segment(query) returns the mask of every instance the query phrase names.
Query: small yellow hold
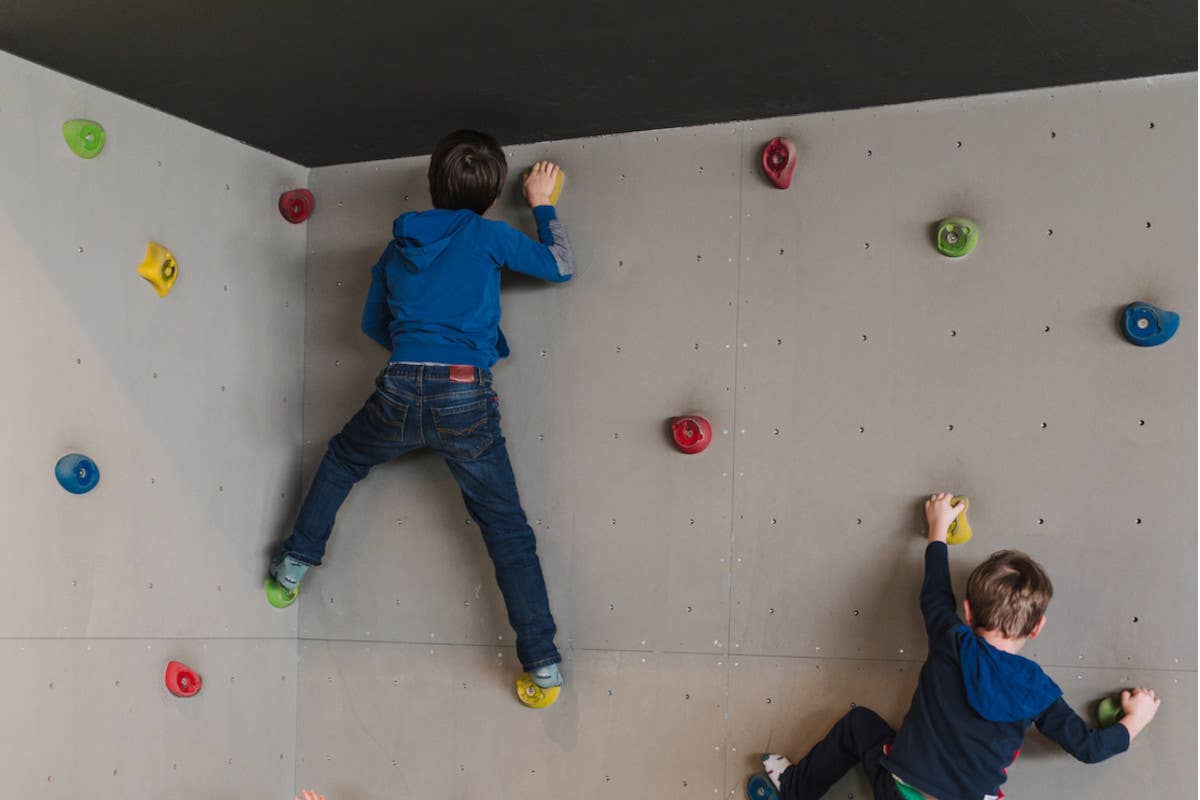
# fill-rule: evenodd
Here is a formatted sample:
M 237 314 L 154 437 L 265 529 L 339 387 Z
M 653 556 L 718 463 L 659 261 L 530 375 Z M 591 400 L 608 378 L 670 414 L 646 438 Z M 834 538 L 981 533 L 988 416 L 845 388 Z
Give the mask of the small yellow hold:
M 559 696 L 560 688 L 556 686 L 544 689 L 535 683 L 529 673 L 523 673 L 516 679 L 516 689 L 517 695 L 521 702 L 530 708 L 544 708 L 553 704 Z
M 969 504 L 968 498 L 964 496 L 954 496 L 951 504 L 955 506 L 961 503 L 963 507 L 962 513 L 951 522 L 948 529 L 947 544 L 953 545 L 965 543 L 972 538 L 973 533 L 966 515 Z
M 173 255 L 166 247 L 151 241 L 147 246 L 146 257 L 138 268 L 138 274 L 152 284 L 160 297 L 164 297 L 170 292 L 177 277 L 178 269 L 177 263 Z

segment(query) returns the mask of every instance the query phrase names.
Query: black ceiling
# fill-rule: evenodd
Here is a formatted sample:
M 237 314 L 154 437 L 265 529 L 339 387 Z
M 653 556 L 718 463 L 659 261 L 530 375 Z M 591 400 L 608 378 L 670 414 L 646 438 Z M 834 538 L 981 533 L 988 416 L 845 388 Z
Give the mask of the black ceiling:
M 1196 0 L 843 0 L 831 2 L 656 2 L 652 0 L 531 0 L 389 3 L 256 0 L 3 0 L 0 4 L 0 48 L 306 165 L 315 166 L 425 153 L 444 132 L 466 126 L 485 129 L 510 143 L 807 112 L 1196 70 Z

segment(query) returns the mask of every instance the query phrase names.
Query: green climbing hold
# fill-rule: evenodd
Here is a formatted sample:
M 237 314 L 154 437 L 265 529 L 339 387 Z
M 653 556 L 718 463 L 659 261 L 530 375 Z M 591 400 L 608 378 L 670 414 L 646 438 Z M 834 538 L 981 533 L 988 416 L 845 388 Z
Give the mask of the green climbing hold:
M 945 218 L 937 224 L 936 230 L 935 243 L 939 252 L 948 257 L 957 258 L 965 256 L 972 252 L 979 240 L 979 226 L 972 220 L 960 217 Z
M 97 122 L 84 119 L 72 119 L 63 124 L 63 135 L 67 144 L 74 153 L 81 158 L 88 159 L 94 158 L 102 151 L 105 144 L 105 129 Z
M 1096 708 L 1096 716 L 1098 724 L 1101 728 L 1107 728 L 1117 723 L 1123 715 L 1123 711 L 1119 699 L 1113 696 L 1108 696 L 1098 702 Z
M 293 604 L 298 597 L 299 589 L 290 593 L 274 579 L 269 577 L 265 582 L 264 589 L 269 603 L 276 608 L 286 608 Z

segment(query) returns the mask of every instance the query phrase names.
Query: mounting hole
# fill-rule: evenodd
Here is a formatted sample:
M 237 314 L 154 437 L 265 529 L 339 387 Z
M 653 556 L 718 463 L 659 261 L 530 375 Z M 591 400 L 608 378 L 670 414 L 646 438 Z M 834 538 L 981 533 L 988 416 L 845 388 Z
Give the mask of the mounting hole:
M 1050 137 L 1051 139 L 1055 139 L 1057 135 L 1055 131 L 1051 130 L 1050 133 Z
M 1054 232 L 1053 228 L 1049 228 L 1048 230 L 1047 228 L 1047 235 L 1049 236 L 1053 236 Z
M 1145 426 L 1146 424 L 1146 420 L 1144 419 L 1139 419 L 1139 426 Z
M 950 336 L 952 337 L 956 337 L 957 335 L 957 331 L 952 329 L 951 331 L 950 329 Z
M 952 424 L 948 424 L 947 429 L 947 430 L 952 432 L 954 429 L 954 425 Z
M 1152 121 L 1148 123 L 1149 130 L 1150 129 L 1154 129 L 1155 127 L 1155 122 Z
M 1135 521 L 1135 524 L 1140 525 L 1142 524 L 1142 518 L 1138 517 Z
M 1139 619 L 1136 615 L 1132 620 L 1133 623 L 1138 623 Z
M 1048 427 L 1048 423 L 1044 421 L 1040 423 L 1040 425 L 1042 429 L 1046 429 Z
M 1044 332 L 1048 334 L 1051 330 L 1051 326 L 1047 325 L 1045 326 L 1044 327 Z
M 1044 525 L 1044 518 L 1038 518 L 1037 523 L 1040 527 L 1040 525 Z
M 956 141 L 956 149 L 961 149 L 963 145 L 962 141 L 960 140 L 961 141 Z
M 866 154 L 867 158 L 872 156 L 872 152 L 871 148 L 866 150 Z M 1153 123 L 1150 125 L 1153 126 Z
M 1152 223 L 1150 221 L 1146 221 L 1145 223 L 1145 227 L 1146 229 L 1150 229 L 1152 227 Z

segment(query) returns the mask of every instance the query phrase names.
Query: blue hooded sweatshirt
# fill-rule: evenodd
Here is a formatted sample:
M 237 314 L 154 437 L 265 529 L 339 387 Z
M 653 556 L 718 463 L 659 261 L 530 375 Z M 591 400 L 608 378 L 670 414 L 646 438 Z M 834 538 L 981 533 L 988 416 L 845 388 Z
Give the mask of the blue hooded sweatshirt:
M 485 219 L 469 209 L 449 210 L 438 209 L 403 214 L 394 221 L 392 239 L 372 269 L 372 280 L 362 318 L 362 331 L 392 352 L 391 361 L 477 366 L 487 370 L 509 351 L 500 328 L 500 274 L 503 267 L 555 282 L 569 281 L 573 273 L 573 256 L 564 229 L 552 205 L 533 208 L 539 241 L 535 241 L 503 222 Z
M 1033 660 L 998 650 L 959 621 L 950 578 L 947 545 L 935 541 L 927 546 L 925 572 L 920 601 L 929 639 L 929 650 L 910 709 L 882 765 L 909 785 L 938 800 L 984 800 L 1001 796 L 1000 787 L 1006 779 L 1005 769 L 1017 758 L 1028 726 L 1035 723 L 1039 730 L 1081 761 L 1094 764 L 1129 748 L 1128 728 L 1119 724 L 1103 730 L 1091 730 L 1062 698 L 1060 689 Z

